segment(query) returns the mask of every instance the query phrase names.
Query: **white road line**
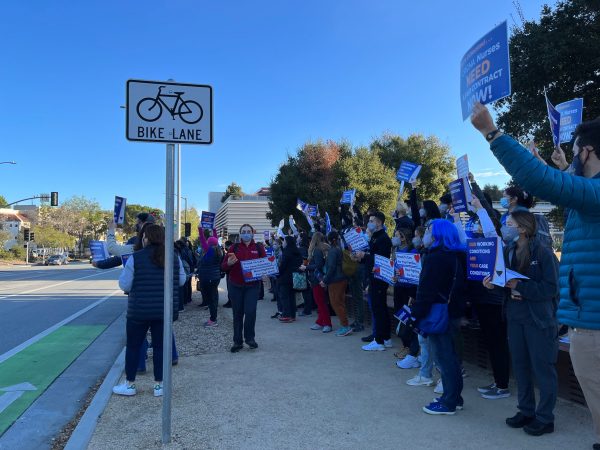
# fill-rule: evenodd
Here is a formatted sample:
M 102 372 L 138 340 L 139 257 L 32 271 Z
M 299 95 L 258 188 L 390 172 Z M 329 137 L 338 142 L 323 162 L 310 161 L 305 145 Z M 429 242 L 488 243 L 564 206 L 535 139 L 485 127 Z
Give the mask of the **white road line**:
M 12 294 L 2 297 L 7 298 L 16 297 L 46 289 L 70 283 L 76 281 L 88 278 L 115 271 L 120 268 L 116 268 L 108 270 L 104 270 L 94 274 L 66 281 L 51 285 L 45 286 L 16 294 Z
M 1 355 L 0 356 L 0 363 L 1 363 L 38 341 L 59 328 L 84 314 L 104 302 L 111 297 L 118 293 L 123 292 L 119 289 L 114 291 L 110 294 L 102 298 L 90 305 L 82 309 L 38 334 Z

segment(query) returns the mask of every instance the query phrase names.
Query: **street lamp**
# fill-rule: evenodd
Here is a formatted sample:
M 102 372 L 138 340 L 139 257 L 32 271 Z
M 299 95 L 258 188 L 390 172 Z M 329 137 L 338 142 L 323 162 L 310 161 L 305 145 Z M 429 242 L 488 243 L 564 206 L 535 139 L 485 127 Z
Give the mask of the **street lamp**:
M 17 163 L 14 161 L 3 161 L 5 162 L 0 162 L 0 164 L 9 164 L 14 165 Z

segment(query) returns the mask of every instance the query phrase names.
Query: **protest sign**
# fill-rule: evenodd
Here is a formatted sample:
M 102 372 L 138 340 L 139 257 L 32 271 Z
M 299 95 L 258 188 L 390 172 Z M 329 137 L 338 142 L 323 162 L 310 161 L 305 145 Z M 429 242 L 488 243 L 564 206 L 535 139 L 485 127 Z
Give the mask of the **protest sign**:
M 107 248 L 106 241 L 97 241 L 93 240 L 89 242 L 89 246 L 91 253 L 93 263 L 94 262 L 101 261 L 109 258 L 109 254 Z
M 304 212 L 307 205 L 307 203 L 298 198 L 297 197 L 297 202 L 296 209 L 300 210 L 298 211 Z
M 325 214 L 326 230 L 326 234 L 329 234 L 332 230 L 332 228 L 330 218 L 327 212 Z
M 249 282 L 261 280 L 265 276 L 271 276 L 279 274 L 275 256 L 267 256 L 269 257 L 241 261 L 242 274 L 245 282 Z
M 457 174 L 458 178 L 467 178 L 468 180 L 469 170 L 468 155 L 466 154 L 456 159 Z
M 463 177 L 449 183 L 449 188 L 452 200 L 452 203 L 455 213 L 466 212 L 468 211 L 468 201 L 467 194 L 466 181 Z
M 317 205 L 313 205 L 307 204 L 305 210 L 303 211 L 306 216 L 309 217 L 316 217 L 318 214 L 318 207 Z
M 368 249 L 369 245 L 366 236 L 362 232 L 361 228 L 350 228 L 344 235 L 344 239 L 346 243 L 350 248 L 352 252 L 361 251 Z
M 502 251 L 502 246 L 500 238 L 467 239 L 467 277 L 469 280 L 480 281 L 487 277 L 492 275 L 497 268 L 504 275 L 504 263 Z
M 463 120 L 467 119 L 471 114 L 474 103 L 478 102 L 486 104 L 510 95 L 511 91 L 507 22 L 504 21 L 480 39 L 466 52 L 461 61 L 460 68 L 460 94 Z
M 513 279 L 529 279 L 528 277 L 521 274 L 510 269 L 505 269 L 504 276 L 500 275 L 495 275 L 490 283 L 501 287 L 505 287 L 506 283 Z
M 213 229 L 216 215 L 215 213 L 204 211 L 202 211 L 201 216 L 201 227 L 205 229 Z
M 126 254 L 121 256 L 121 259 L 123 267 L 124 267 L 129 259 L 132 255 L 133 254 Z
M 356 192 L 355 188 L 350 190 L 347 190 L 343 192 L 340 202 L 340 204 L 354 204 L 354 203 Z
M 548 97 L 545 91 L 545 96 L 549 121 L 554 145 L 555 147 L 559 145 L 560 139 L 560 131 L 561 115 L 552 104 L 548 98 Z
M 395 262 L 395 271 L 398 281 L 418 285 L 421 271 L 421 259 L 420 254 L 416 253 L 397 252 Z
M 393 286 L 394 282 L 393 280 L 394 274 L 394 262 L 388 258 L 380 255 L 374 254 L 374 264 L 373 271 L 374 277 L 387 283 Z
M 114 211 L 114 222 L 117 224 L 123 224 L 125 220 L 126 198 L 117 196 L 115 196 Z
M 403 181 L 405 182 L 414 183 L 418 176 L 422 167 L 423 166 L 410 162 L 406 161 L 402 161 L 396 175 L 396 179 L 401 182 Z
M 572 135 L 578 125 L 582 122 L 583 106 L 583 98 L 576 98 L 556 105 L 556 109 L 560 114 L 560 143 L 570 142 L 572 138 Z

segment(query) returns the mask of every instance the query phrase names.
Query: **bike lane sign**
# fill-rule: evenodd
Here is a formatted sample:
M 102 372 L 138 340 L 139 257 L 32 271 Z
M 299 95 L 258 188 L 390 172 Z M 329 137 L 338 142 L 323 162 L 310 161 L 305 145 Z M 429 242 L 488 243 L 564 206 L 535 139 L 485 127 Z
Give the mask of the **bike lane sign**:
M 212 144 L 213 138 L 213 110 L 212 87 L 208 85 L 188 84 L 181 83 L 138 80 L 127 80 L 126 110 L 126 138 L 131 141 L 157 142 L 187 144 Z

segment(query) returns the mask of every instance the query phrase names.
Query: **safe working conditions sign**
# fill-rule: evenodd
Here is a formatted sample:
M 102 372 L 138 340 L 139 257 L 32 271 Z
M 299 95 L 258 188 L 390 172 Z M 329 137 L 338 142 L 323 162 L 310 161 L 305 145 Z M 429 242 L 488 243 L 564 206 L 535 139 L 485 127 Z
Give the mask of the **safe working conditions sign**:
M 128 80 L 126 106 L 127 115 L 126 126 L 126 139 L 133 141 L 142 141 L 187 144 L 211 144 L 213 139 L 212 102 L 212 87 L 207 85 L 185 84 L 179 83 L 136 80 Z

